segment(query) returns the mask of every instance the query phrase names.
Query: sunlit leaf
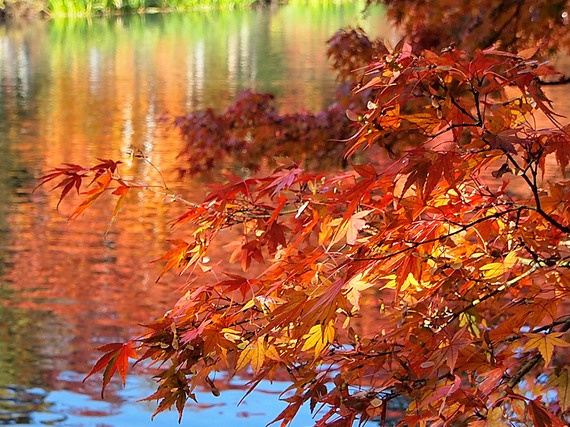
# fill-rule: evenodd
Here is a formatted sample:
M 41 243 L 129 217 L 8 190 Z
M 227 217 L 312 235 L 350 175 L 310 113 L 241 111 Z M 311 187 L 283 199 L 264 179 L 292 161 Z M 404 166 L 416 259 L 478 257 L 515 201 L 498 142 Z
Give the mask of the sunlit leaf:
M 97 198 L 107 189 L 113 178 L 111 173 L 108 169 L 107 171 L 103 173 L 95 180 L 96 187 L 84 193 L 84 194 L 88 194 L 86 198 L 77 208 L 70 216 L 69 219 L 72 220 L 76 218 L 83 213 L 86 209 L 90 207 Z
M 103 383 L 101 392 L 101 396 L 103 397 L 105 389 L 115 372 L 118 371 L 124 386 L 128 369 L 128 362 L 129 358 L 138 359 L 133 342 L 131 341 L 125 343 L 113 343 L 104 345 L 96 349 L 105 353 L 97 362 L 86 376 L 83 381 L 103 369 L 105 369 L 103 376 Z
M 543 334 L 539 333 L 527 333 L 526 336 L 530 338 L 524 348 L 525 350 L 538 349 L 544 359 L 547 366 L 550 364 L 551 358 L 554 351 L 555 347 L 566 347 L 570 346 L 570 343 L 565 341 L 560 337 L 564 336 L 564 333 L 548 333 Z

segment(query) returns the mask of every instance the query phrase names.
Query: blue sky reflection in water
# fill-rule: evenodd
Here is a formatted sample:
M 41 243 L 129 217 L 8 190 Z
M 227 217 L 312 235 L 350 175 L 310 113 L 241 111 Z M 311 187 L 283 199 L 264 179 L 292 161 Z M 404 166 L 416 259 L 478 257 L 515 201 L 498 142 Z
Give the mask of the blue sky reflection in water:
M 12 400 L 19 399 L 22 406 L 20 411 L 13 412 L 11 421 L 0 416 L 0 424 L 79 426 L 89 427 L 119 426 L 163 426 L 178 425 L 178 414 L 175 410 L 161 413 L 151 422 L 151 416 L 156 406 L 150 402 L 136 402 L 142 397 L 141 393 L 152 393 L 153 383 L 145 377 L 129 375 L 125 389 L 117 386 L 112 400 L 103 400 L 68 390 L 57 390 L 48 392 L 40 388 L 12 389 Z M 279 382 L 270 383 L 263 381 L 257 390 L 238 406 L 239 402 L 244 394 L 243 388 L 234 380 L 233 387 L 224 391 L 223 397 L 216 397 L 206 392 L 197 392 L 199 403 L 188 403 L 181 425 L 190 425 L 194 427 L 210 427 L 227 424 L 234 426 L 264 426 L 286 406 L 276 398 L 287 384 Z M 292 427 L 312 426 L 312 419 L 308 408 L 302 408 Z M 70 381 L 77 381 L 80 376 L 70 372 L 62 372 L 61 377 L 66 377 Z
M 135 402 L 142 397 L 141 393 L 153 393 L 152 382 L 144 377 L 128 376 L 126 388 L 116 388 L 116 396 L 120 401 L 115 403 L 64 390 L 49 392 L 44 401 L 50 405 L 44 413 L 35 413 L 32 418 L 33 424 L 55 422 L 55 425 L 92 427 L 111 426 L 123 427 L 138 426 L 171 426 L 178 425 L 178 414 L 175 410 L 158 414 L 152 422 L 151 416 L 155 409 L 154 403 Z M 226 425 L 237 426 L 264 426 L 285 408 L 285 404 L 276 398 L 287 385 L 281 382 L 270 383 L 264 381 L 259 385 L 259 390 L 249 395 L 245 401 L 238 405 L 245 392 L 242 388 L 224 390 L 221 397 L 215 397 L 207 392 L 198 392 L 199 404 L 187 404 L 181 425 L 189 425 L 193 427 L 210 427 Z M 292 427 L 312 426 L 313 422 L 308 407 L 301 409 Z M 62 376 L 70 376 L 73 381 L 76 374 L 62 373 Z M 240 385 L 233 382 L 236 387 Z
M 91 349 L 108 342 L 123 341 L 140 332 L 137 326 L 164 314 L 180 295 L 181 281 L 168 275 L 156 284 L 162 266 L 149 263 L 170 248 L 166 240 L 174 237 L 167 223 L 178 213 L 159 198 L 140 191 L 127 201 L 110 233 L 103 235 L 114 206 L 102 200 L 72 225 L 66 223 L 76 201 L 65 202 L 56 210 L 58 196 L 44 188 L 32 193 L 38 176 L 64 162 L 91 165 L 96 157 L 124 160 L 132 144 L 145 152 L 174 188 L 178 188 L 186 199 L 200 200 L 206 183 L 220 178 L 216 174 L 181 183 L 175 182 L 176 155 L 180 148 L 179 137 L 156 118 L 164 113 L 181 114 L 210 106 L 220 109 L 228 105 L 240 89 L 276 92 L 282 110 L 321 109 L 332 100 L 336 84 L 327 62 L 325 42 L 338 28 L 352 23 L 379 32 L 381 16 L 363 21 L 360 15 L 362 4 L 312 7 L 292 7 L 226 12 L 119 17 L 106 19 L 49 21 L 0 26 L 0 423 L 67 426 L 112 426 L 177 425 L 177 413 L 160 414 L 150 422 L 156 403 L 135 402 L 155 392 L 149 375 L 132 375 L 125 390 L 113 383 L 103 400 L 99 399 L 100 375 L 81 381 L 99 355 Z M 199 405 L 189 406 L 181 425 L 204 426 L 234 425 L 263 426 L 276 417 L 285 404 L 278 401 L 278 392 L 286 388 L 286 383 L 264 384 L 240 406 L 236 406 L 245 393 L 241 380 L 221 386 L 222 373 L 215 382 L 223 394 L 217 399 L 207 391 L 198 394 Z M 123 174 L 153 183 L 161 182 L 153 168 L 144 163 L 124 164 L 120 167 Z M 312 425 L 307 408 L 303 408 L 295 426 Z M 218 259 L 228 259 L 229 253 L 220 246 Z

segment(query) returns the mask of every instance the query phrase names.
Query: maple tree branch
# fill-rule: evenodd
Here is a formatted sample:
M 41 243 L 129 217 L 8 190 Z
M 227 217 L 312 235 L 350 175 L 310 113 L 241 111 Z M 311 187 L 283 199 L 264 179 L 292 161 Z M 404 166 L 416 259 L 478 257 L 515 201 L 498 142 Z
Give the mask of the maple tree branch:
M 161 179 L 163 184 L 164 189 L 170 191 L 170 190 L 162 173 L 158 168 L 148 157 L 141 149 L 134 145 L 130 145 L 133 150 L 132 157 L 142 158 L 146 163 L 147 163 L 157 172 Z
M 481 112 L 480 103 L 479 96 L 480 98 L 480 93 L 474 89 L 472 83 L 471 84 L 471 90 L 473 94 L 475 102 L 476 109 L 477 111 L 478 121 L 477 125 L 480 126 L 483 124 L 483 117 Z
M 541 353 L 537 353 L 530 358 L 525 363 L 509 381 L 508 385 L 511 389 L 518 384 L 523 378 L 527 374 L 532 370 L 541 359 L 543 359 Z M 558 321 L 553 323 L 534 330 L 533 332 L 537 332 L 549 329 L 559 324 L 563 325 L 559 332 L 567 332 L 570 328 L 570 317 L 568 317 L 563 321 Z
M 200 207 L 201 205 L 191 202 L 178 195 L 173 192 L 171 192 L 167 187 L 163 187 L 168 191 L 159 191 L 154 189 L 150 187 L 144 187 L 144 189 L 148 190 L 157 194 L 163 194 L 163 195 L 172 197 L 172 201 L 177 201 L 183 204 L 191 207 L 196 208 Z
M 172 201 L 177 201 L 191 207 L 196 208 L 200 207 L 201 205 L 191 202 L 185 199 L 172 191 L 165 185 L 152 185 L 135 180 L 131 179 L 126 179 L 119 177 L 114 176 L 113 179 L 123 181 L 121 182 L 128 183 L 128 188 L 137 188 L 141 190 L 146 190 L 152 192 L 156 194 L 167 196 L 172 198 Z M 109 186 L 108 191 L 116 189 L 116 187 L 110 188 Z
M 530 358 L 525 363 L 509 381 L 508 385 L 511 389 L 518 384 L 524 377 L 524 376 L 530 372 L 543 357 L 539 352 Z M 558 324 L 562 324 L 565 325 L 561 328 L 560 332 L 566 332 L 570 327 L 570 317 L 564 321 L 554 322 L 551 324 L 537 329 L 532 332 L 536 332 L 548 329 Z
M 497 219 L 506 214 L 527 208 L 520 206 L 515 208 L 505 210 L 496 214 L 483 217 L 466 224 L 455 223 L 447 219 L 448 223 L 459 227 L 459 229 L 441 236 L 417 242 L 418 241 L 413 241 L 405 242 L 412 245 L 408 247 L 387 255 L 379 257 L 372 257 L 354 258 L 353 261 L 364 261 L 385 260 L 417 248 L 422 245 L 441 241 L 460 233 L 484 221 L 492 219 Z
M 464 114 L 475 122 L 473 125 L 476 126 L 480 126 L 481 122 L 480 123 L 480 118 L 479 120 L 470 113 L 457 102 L 454 97 L 450 96 L 451 102 Z
M 570 261 L 561 261 L 555 262 L 550 259 L 545 260 L 535 259 L 530 259 L 520 258 L 519 261 L 524 265 L 535 265 L 542 268 L 549 267 L 570 268 Z
M 427 134 L 424 136 L 431 138 L 435 138 L 455 128 L 466 127 L 478 127 L 481 125 L 478 123 L 462 123 L 458 124 L 452 124 L 434 134 Z
M 534 184 L 530 186 L 535 200 L 536 205 L 536 209 L 539 214 L 551 224 L 565 233 L 570 234 L 570 227 L 565 226 L 557 221 L 543 210 L 541 204 L 540 196 L 538 192 L 537 178 L 537 174 L 536 170 L 531 169 L 533 176 L 533 180 Z
M 551 330 L 555 327 L 559 325 L 565 325 L 561 329 L 562 333 L 570 327 L 570 315 L 568 315 L 562 320 L 555 321 L 547 325 L 542 326 L 537 328 L 532 331 L 532 333 L 537 333 L 542 332 L 547 330 Z
M 565 76 L 563 75 L 559 80 L 549 81 L 545 81 L 540 79 L 540 84 L 543 85 L 564 85 L 570 83 L 570 76 Z
M 529 178 L 526 173 L 526 169 L 524 170 L 520 167 L 512 155 L 505 148 L 501 148 L 501 149 L 511 163 L 518 169 L 524 172 L 520 175 L 527 184 L 531 190 L 535 201 L 536 206 L 535 210 L 549 223 L 565 233 L 570 234 L 570 227 L 562 224 L 557 221 L 543 210 L 541 205 L 540 196 L 538 192 L 537 173 L 535 169 L 530 168 L 531 172 L 533 176 L 533 179 Z M 488 141 L 485 142 L 490 145 Z
M 471 301 L 468 305 L 453 313 L 449 319 L 443 325 L 438 328 L 442 329 L 448 326 L 462 314 L 466 312 L 472 308 L 493 297 L 507 289 L 511 286 L 523 279 L 529 276 L 533 273 L 540 268 L 536 265 L 534 265 L 524 273 L 508 281 L 486 295 Z
M 525 362 L 525 363 L 509 381 L 508 384 L 509 387 L 512 388 L 518 384 L 526 374 L 528 374 L 534 367 L 542 358 L 541 354 L 537 353 Z
M 479 115 L 479 120 L 475 117 L 460 104 L 456 101 L 455 97 L 451 96 L 450 95 L 450 99 L 453 104 L 466 116 L 470 118 L 475 122 L 474 125 L 476 126 L 480 126 L 481 124 L 481 118 Z M 450 92 L 448 87 L 444 80 L 438 75 L 439 79 L 440 79 L 440 83 L 442 83 L 448 94 Z
M 570 328 L 570 318 L 567 318 L 563 326 L 560 330 L 560 332 L 567 332 Z

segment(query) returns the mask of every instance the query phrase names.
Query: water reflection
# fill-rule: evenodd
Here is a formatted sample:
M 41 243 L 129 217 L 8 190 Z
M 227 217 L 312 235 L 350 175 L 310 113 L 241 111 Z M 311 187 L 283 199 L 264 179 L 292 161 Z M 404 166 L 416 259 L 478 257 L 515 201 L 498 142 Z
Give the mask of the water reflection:
M 103 235 L 114 206 L 103 200 L 75 224 L 66 223 L 75 201 L 64 202 L 56 212 L 57 194 L 41 190 L 31 193 L 41 172 L 65 162 L 89 165 L 97 158 L 123 158 L 135 145 L 173 182 L 180 139 L 156 118 L 167 111 L 179 115 L 193 109 L 227 106 L 238 91 L 249 87 L 277 94 L 282 110 L 321 109 L 332 100 L 335 84 L 334 75 L 328 71 L 324 42 L 343 25 L 376 25 L 377 21 L 362 22 L 358 4 L 322 8 L 292 7 L 264 10 L 123 17 L 89 20 L 36 22 L 23 26 L 0 26 L 0 422 L 64 425 L 149 425 L 154 405 L 133 402 L 152 393 L 152 383 L 134 375 L 125 391 L 114 383 L 105 402 L 100 401 L 98 381 L 80 382 L 98 355 L 90 350 L 101 343 L 126 339 L 138 331 L 136 326 L 162 314 L 176 300 L 182 281 L 167 277 L 156 285 L 161 266 L 149 263 L 168 248 L 167 238 L 177 237 L 167 225 L 177 208 L 163 204 L 160 196 L 141 191 L 131 194 L 115 227 Z M 264 425 L 280 411 L 274 395 L 265 400 L 263 392 L 251 395 L 246 407 L 235 408 L 244 391 L 236 382 L 220 401 L 205 392 L 201 406 L 189 408 L 192 425 L 220 424 L 220 413 L 239 425 Z M 149 163 L 137 161 L 120 165 L 124 176 L 154 183 L 163 180 Z M 187 199 L 200 199 L 205 189 L 203 181 L 178 184 Z M 176 414 L 160 415 L 154 425 L 170 425 L 177 421 Z M 297 425 L 311 425 L 310 418 L 305 413 Z M 277 384 L 269 392 L 284 388 Z
M 155 409 L 155 404 L 136 401 L 153 391 L 153 383 L 143 377 L 128 376 L 126 388 L 116 387 L 111 396 L 104 400 L 73 389 L 82 376 L 70 371 L 64 371 L 58 376 L 59 386 L 56 390 L 47 391 L 43 389 L 18 386 L 0 387 L 0 424 L 81 426 L 86 427 L 117 426 L 161 426 L 178 424 L 178 413 L 172 412 L 161 413 L 154 421 L 149 420 Z M 238 427 L 249 427 L 253 425 L 265 425 L 286 406 L 283 402 L 279 402 L 277 398 L 280 392 L 286 387 L 286 383 L 274 382 L 262 382 L 259 386 L 259 391 L 240 404 L 246 384 L 242 381 L 235 381 L 232 389 L 224 390 L 223 401 L 204 391 L 197 393 L 200 403 L 187 404 L 182 423 L 196 427 L 208 427 L 221 424 L 221 419 Z M 301 408 L 297 419 L 290 425 L 294 427 L 307 427 L 313 424 L 308 408 Z

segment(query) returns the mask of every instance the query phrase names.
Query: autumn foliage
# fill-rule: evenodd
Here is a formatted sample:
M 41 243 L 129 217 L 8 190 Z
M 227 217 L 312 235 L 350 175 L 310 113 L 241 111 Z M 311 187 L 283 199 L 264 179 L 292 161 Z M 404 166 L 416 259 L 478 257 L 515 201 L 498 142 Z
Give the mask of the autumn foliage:
M 409 37 L 416 49 L 440 49 L 453 45 L 472 51 L 477 48 L 484 48 L 497 43 L 504 49 L 514 52 L 533 46 L 545 46 L 540 55 L 546 56 L 559 51 L 570 51 L 570 40 L 568 8 L 568 0 L 488 0 L 484 2 L 473 0 L 456 1 L 452 0 L 368 0 L 368 3 L 381 3 L 387 6 L 389 17 L 400 26 Z
M 256 170 L 263 161 L 279 156 L 285 156 L 303 161 L 314 166 L 326 162 L 337 168 L 341 162 L 344 145 L 338 141 L 350 137 L 349 123 L 342 108 L 336 104 L 316 113 L 280 114 L 275 108 L 273 95 L 258 93 L 247 90 L 239 94 L 236 101 L 219 114 L 211 108 L 175 118 L 173 123 L 179 130 L 185 142 L 185 146 L 179 156 L 184 162 L 184 166 L 180 168 L 181 175 L 191 175 L 213 169 L 223 158 L 230 158 L 245 168 Z
M 353 164 L 346 172 L 310 172 L 297 163 L 283 164 L 270 175 L 261 177 L 230 176 L 227 183 L 218 185 L 201 203 L 193 204 L 174 194 L 170 199 L 186 204 L 186 211 L 174 224 L 184 234 L 162 258 L 164 274 L 174 272 L 188 277 L 187 291 L 165 316 L 150 323 L 142 334 L 126 343 L 107 344 L 99 349 L 105 353 L 89 374 L 103 371 L 103 390 L 117 370 L 124 381 L 129 359 L 149 360 L 160 367 L 156 392 L 147 399 L 159 401 L 156 413 L 175 407 L 182 415 L 187 399 L 195 399 L 195 387 L 206 386 L 218 395 L 213 374 L 221 371 L 251 376 L 251 390 L 262 380 L 286 375 L 291 384 L 284 397 L 289 406 L 273 420 L 283 426 L 294 418 L 301 405 L 309 404 L 317 426 L 348 426 L 374 419 L 384 421 L 394 401 L 406 402 L 407 409 L 400 425 L 500 426 L 505 425 L 563 426 L 570 420 L 569 352 L 570 182 L 567 177 L 570 154 L 570 127 L 561 124 L 537 81 L 553 72 L 536 58 L 538 49 L 510 53 L 493 48 L 468 52 L 453 49 L 417 54 L 403 41 L 394 48 L 385 45 L 383 54 L 361 71 L 356 93 L 369 93 L 366 109 L 347 110 L 353 135 L 346 143 L 346 159 L 395 135 L 417 142 L 391 165 Z M 104 161 L 91 169 L 66 164 L 43 177 L 42 183 L 57 181 L 63 197 L 91 182 L 84 201 L 71 216 L 76 218 L 106 191 L 119 198 L 115 216 L 128 191 L 142 186 L 121 177 L 119 162 Z M 227 228 L 241 229 L 230 261 L 241 265 L 243 274 L 221 274 L 202 262 L 216 238 Z M 539 113 L 551 120 L 551 129 L 536 129 L 535 115 Z M 363 326 L 362 317 L 374 319 L 374 330 Z
M 336 168 L 347 165 L 344 155 L 345 142 L 354 132 L 345 113 L 346 109 L 362 109 L 370 97 L 370 91 L 353 92 L 359 80 L 357 70 L 367 66 L 379 53 L 388 53 L 382 41 L 370 39 L 362 29 L 348 28 L 339 30 L 328 41 L 327 54 L 339 81 L 334 102 L 327 108 L 314 113 L 306 111 L 289 114 L 278 113 L 273 95 L 246 90 L 239 93 L 235 102 L 220 112 L 210 108 L 191 112 L 186 115 L 173 118 L 172 123 L 179 131 L 185 144 L 178 157 L 183 161 L 179 171 L 182 176 L 193 175 L 214 169 L 228 159 L 249 170 L 257 171 L 261 165 L 274 164 L 275 157 L 285 157 L 301 161 L 310 170 Z M 410 144 L 409 139 L 404 142 L 396 140 L 385 141 L 383 145 L 391 153 L 397 146 Z

